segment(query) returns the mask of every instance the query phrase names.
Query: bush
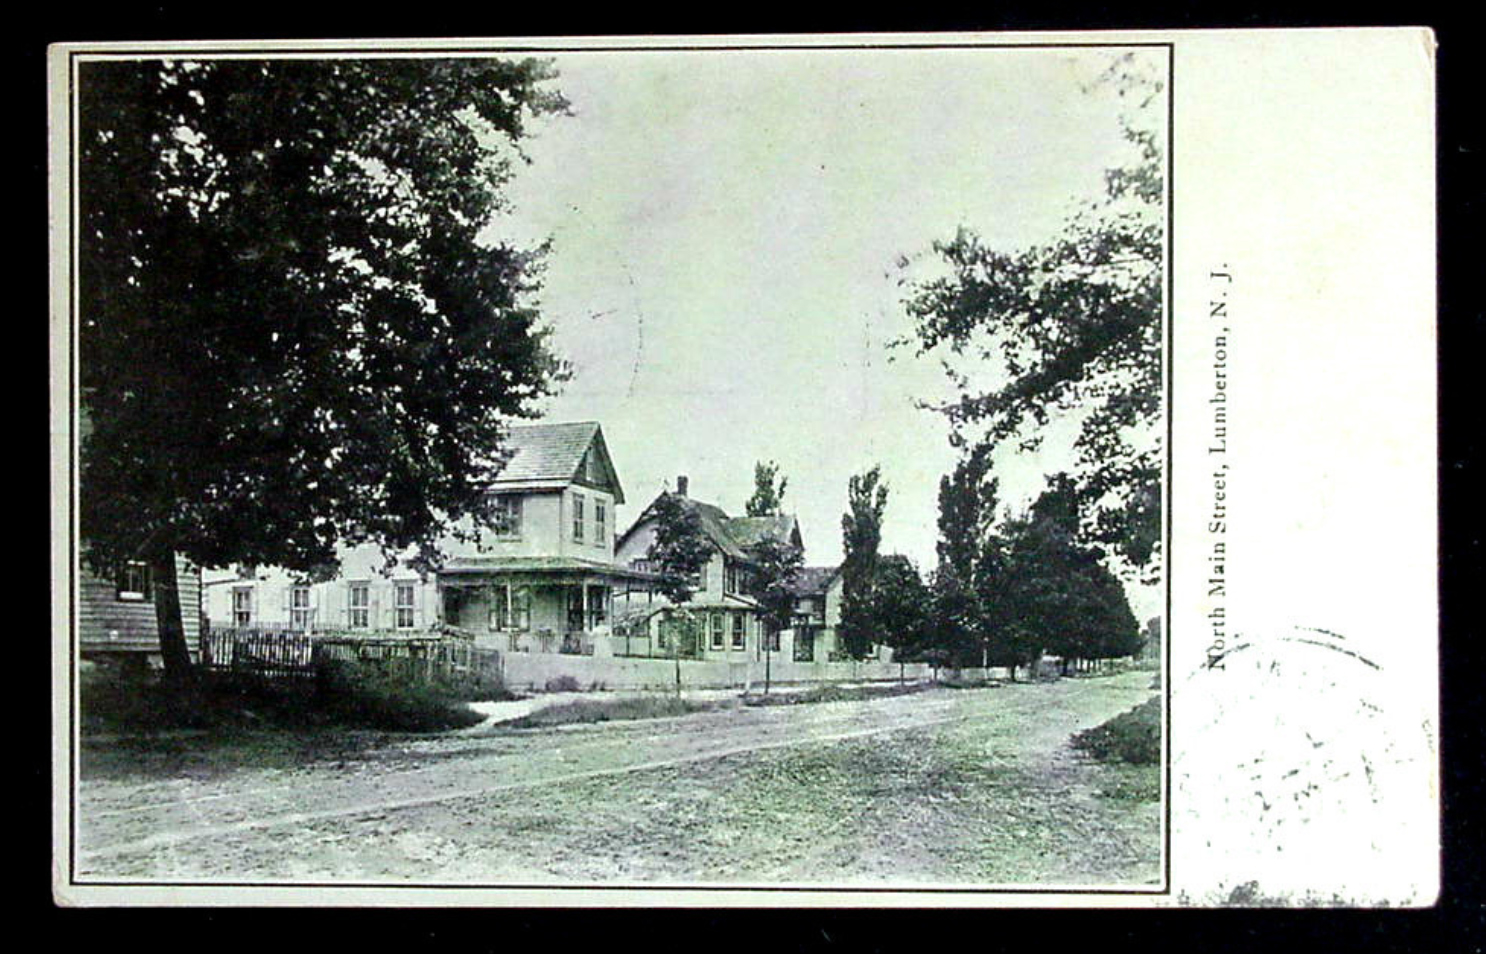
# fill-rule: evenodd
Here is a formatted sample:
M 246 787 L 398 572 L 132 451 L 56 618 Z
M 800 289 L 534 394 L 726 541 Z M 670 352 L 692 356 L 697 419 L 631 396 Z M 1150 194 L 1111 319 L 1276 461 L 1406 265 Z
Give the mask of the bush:
M 1161 697 L 1153 697 L 1145 702 L 1095 728 L 1075 734 L 1072 738 L 1072 745 L 1101 761 L 1122 761 L 1136 765 L 1156 764 L 1160 761 Z
M 343 663 L 324 667 L 318 672 L 316 701 L 332 720 L 360 727 L 385 730 L 422 732 L 465 727 L 481 722 L 483 717 L 465 705 L 469 694 L 460 687 L 413 681 Z
M 546 692 L 574 692 L 581 691 L 581 686 L 577 679 L 570 675 L 562 675 L 547 680 L 545 687 Z

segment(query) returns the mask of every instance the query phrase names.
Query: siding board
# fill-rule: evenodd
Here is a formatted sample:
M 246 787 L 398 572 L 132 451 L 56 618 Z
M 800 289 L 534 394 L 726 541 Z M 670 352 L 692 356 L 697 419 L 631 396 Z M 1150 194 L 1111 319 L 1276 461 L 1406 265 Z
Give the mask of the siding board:
M 78 599 L 75 610 L 81 652 L 121 651 L 158 653 L 160 649 L 153 600 L 123 601 L 117 599 L 115 581 L 98 577 L 82 567 L 80 571 Z M 188 646 L 194 650 L 200 635 L 201 585 L 199 571 L 177 556 L 177 582 L 181 605 L 183 626 Z

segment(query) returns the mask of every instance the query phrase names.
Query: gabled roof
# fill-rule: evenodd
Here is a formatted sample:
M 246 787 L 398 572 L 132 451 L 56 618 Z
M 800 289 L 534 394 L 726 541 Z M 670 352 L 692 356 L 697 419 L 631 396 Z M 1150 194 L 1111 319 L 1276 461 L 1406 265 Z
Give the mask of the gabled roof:
M 824 594 L 839 573 L 839 566 L 814 566 L 812 567 L 801 567 L 796 573 L 790 589 L 796 596 L 807 596 Z
M 508 458 L 491 485 L 525 489 L 536 489 L 554 487 L 580 481 L 580 469 L 589 453 L 594 454 L 604 483 L 613 491 L 616 504 L 624 502 L 623 493 L 603 439 L 601 428 L 597 422 L 519 425 L 510 427 L 501 448 Z
M 740 547 L 747 548 L 755 546 L 769 539 L 799 545 L 800 541 L 797 520 L 793 515 L 778 514 L 769 516 L 732 518 L 727 521 L 726 528 L 733 539 Z
M 683 506 L 698 514 L 704 535 L 725 554 L 734 559 L 748 561 L 750 557 L 747 551 L 767 539 L 773 539 L 802 547 L 797 520 L 794 515 L 776 515 L 761 517 L 730 517 L 720 507 L 687 497 L 679 497 Z M 653 516 L 653 500 L 617 542 L 620 546 L 626 538 Z

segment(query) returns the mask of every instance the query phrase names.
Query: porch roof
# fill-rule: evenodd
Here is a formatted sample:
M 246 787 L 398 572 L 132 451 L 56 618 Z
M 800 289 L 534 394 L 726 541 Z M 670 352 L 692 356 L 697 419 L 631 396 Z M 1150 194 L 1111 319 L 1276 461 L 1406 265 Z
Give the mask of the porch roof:
M 443 566 L 439 572 L 440 582 L 473 583 L 504 575 L 567 577 L 591 577 L 595 576 L 636 581 L 653 581 L 658 579 L 658 575 L 610 563 L 574 557 L 546 556 L 528 557 L 467 557 L 451 561 Z

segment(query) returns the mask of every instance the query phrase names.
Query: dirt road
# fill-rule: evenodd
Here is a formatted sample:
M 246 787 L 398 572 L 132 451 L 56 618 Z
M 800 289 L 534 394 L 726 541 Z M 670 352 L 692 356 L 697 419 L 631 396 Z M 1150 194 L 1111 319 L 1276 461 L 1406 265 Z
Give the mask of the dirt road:
M 1160 832 L 1156 769 L 1094 764 L 1068 747 L 1070 733 L 1099 723 L 1150 696 L 1148 672 L 1109 677 L 971 690 L 946 689 L 867 701 L 713 711 L 677 718 L 518 731 L 495 728 L 439 736 L 316 744 L 296 753 L 269 736 L 250 755 L 216 759 L 184 745 L 172 756 L 86 747 L 77 803 L 79 880 L 420 882 L 482 884 L 576 881 L 610 884 L 699 881 L 760 884 L 1141 884 L 1158 874 Z

